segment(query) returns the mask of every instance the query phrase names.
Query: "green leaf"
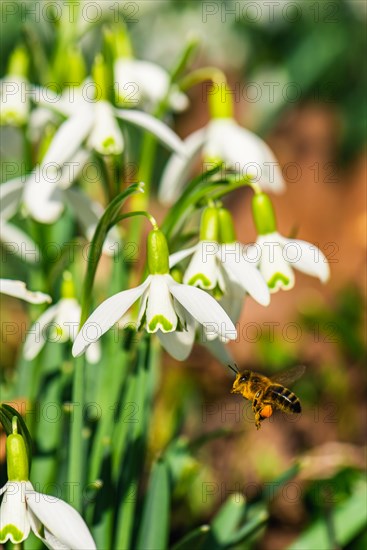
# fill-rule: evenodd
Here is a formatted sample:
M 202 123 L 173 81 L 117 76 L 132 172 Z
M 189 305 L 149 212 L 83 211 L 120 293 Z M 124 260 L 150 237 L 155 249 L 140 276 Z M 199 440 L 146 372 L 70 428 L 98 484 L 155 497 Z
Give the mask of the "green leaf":
M 204 543 L 206 544 L 207 539 L 211 529 L 209 525 L 203 525 L 198 528 L 192 531 L 186 535 L 181 539 L 173 546 L 171 550 L 190 550 L 194 549 L 196 550 L 200 550 L 205 548 Z
M 153 467 L 144 507 L 143 515 L 136 548 L 139 550 L 163 550 L 167 548 L 169 531 L 170 501 L 170 484 L 168 468 L 164 460 L 159 460 Z
M 102 252 L 103 244 L 110 228 L 116 221 L 117 216 L 120 209 L 128 197 L 138 192 L 142 192 L 141 184 L 136 183 L 128 187 L 125 191 L 121 193 L 108 205 L 97 226 L 91 243 L 87 269 L 83 289 L 81 305 L 82 305 L 82 311 L 80 324 L 82 325 L 88 317 L 89 312 L 90 298 L 93 286 L 95 275 Z
M 361 481 L 355 486 L 353 495 L 347 500 L 335 507 L 331 514 L 332 527 L 335 533 L 335 537 L 337 545 L 343 547 L 356 537 L 365 527 L 366 506 L 367 498 L 367 482 Z M 325 519 L 316 521 L 295 541 L 288 547 L 288 550 L 308 550 L 311 548 L 317 548 L 317 550 L 328 550 L 331 548 L 330 533 Z
M 13 433 L 12 428 L 12 419 L 14 416 L 17 417 L 18 423 L 17 421 L 18 432 L 24 439 L 27 455 L 29 467 L 31 467 L 33 442 L 27 427 L 20 413 L 16 409 L 5 403 L 0 404 L 0 420 L 3 426 L 5 432 L 7 436 Z
M 258 506 L 260 507 L 256 507 L 256 513 L 239 529 L 236 532 L 233 536 L 227 543 L 227 547 L 231 547 L 240 543 L 250 538 L 254 534 L 262 527 L 265 525 L 268 520 L 269 516 L 265 506 L 263 505 Z
M 210 541 L 213 538 L 210 548 L 221 548 L 229 543 L 228 542 L 234 537 L 238 525 L 245 514 L 246 502 L 244 497 L 241 493 L 236 493 L 231 495 L 220 509 L 214 518 L 211 525 L 212 528 L 209 537 Z

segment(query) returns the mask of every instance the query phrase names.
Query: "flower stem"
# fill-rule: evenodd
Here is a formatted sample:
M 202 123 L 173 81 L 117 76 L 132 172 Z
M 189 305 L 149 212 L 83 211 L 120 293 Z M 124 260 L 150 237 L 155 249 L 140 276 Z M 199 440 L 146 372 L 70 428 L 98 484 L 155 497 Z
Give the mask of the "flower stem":
M 70 486 L 75 488 L 73 494 L 74 498 L 71 504 L 80 512 L 82 509 L 83 473 L 83 414 L 84 394 L 85 362 L 84 356 L 74 359 L 74 370 L 72 394 L 72 402 L 73 406 L 71 420 L 70 452 L 69 457 L 68 479 Z

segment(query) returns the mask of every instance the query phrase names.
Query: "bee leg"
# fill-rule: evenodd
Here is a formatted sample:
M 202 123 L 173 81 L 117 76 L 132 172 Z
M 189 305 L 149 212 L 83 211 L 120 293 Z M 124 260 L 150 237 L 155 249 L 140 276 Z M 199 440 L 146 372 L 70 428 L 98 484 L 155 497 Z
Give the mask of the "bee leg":
M 260 413 L 262 406 L 261 398 L 263 393 L 260 389 L 255 395 L 254 400 L 253 398 L 252 408 L 255 415 L 255 425 L 257 429 L 260 429 L 261 425 L 261 421 L 264 420 L 261 416 Z

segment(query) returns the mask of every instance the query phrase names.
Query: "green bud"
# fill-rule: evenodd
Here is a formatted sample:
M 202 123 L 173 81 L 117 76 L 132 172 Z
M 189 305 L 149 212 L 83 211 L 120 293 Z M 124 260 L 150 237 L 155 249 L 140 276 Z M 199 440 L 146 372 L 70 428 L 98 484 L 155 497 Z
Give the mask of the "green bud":
M 102 55 L 98 54 L 95 59 L 92 69 L 92 76 L 94 81 L 96 85 L 96 99 L 109 101 L 113 89 L 110 72 Z
M 232 90 L 228 86 L 226 81 L 223 77 L 223 79 L 218 79 L 218 81 L 214 81 L 208 95 L 209 111 L 212 119 L 225 118 L 233 118 L 233 109 Z
M 23 438 L 20 434 L 14 433 L 8 436 L 6 441 L 7 459 L 7 463 L 8 481 L 28 481 L 29 477 L 29 467 L 25 443 Z
M 158 229 L 154 229 L 149 232 L 147 239 L 147 255 L 148 267 L 150 274 L 169 274 L 169 251 L 167 242 L 165 237 L 163 233 Z
M 63 278 L 61 286 L 61 297 L 64 298 L 75 298 L 75 289 L 71 273 L 67 271 L 63 273 Z
M 183 279 L 183 274 L 180 268 L 175 267 L 171 269 L 170 274 L 174 280 L 178 283 L 182 283 Z
M 74 47 L 70 47 L 68 51 L 67 60 L 67 70 L 68 78 L 64 80 L 75 83 L 74 86 L 79 85 L 83 82 L 86 77 L 86 67 L 84 58 L 80 48 Z
M 23 46 L 18 46 L 12 53 L 9 60 L 8 71 L 7 71 L 9 75 L 24 77 L 28 77 L 29 63 L 29 58 L 28 54 L 26 50 Z
M 272 203 L 269 197 L 264 193 L 255 194 L 252 200 L 252 208 L 254 221 L 258 234 L 263 235 L 267 234 L 272 233 L 276 230 L 276 222 L 275 215 Z
M 223 208 L 218 209 L 219 227 L 219 235 L 221 244 L 227 244 L 236 242 L 236 237 L 234 224 L 231 212 L 227 209 Z
M 200 240 L 205 241 L 218 241 L 219 233 L 219 226 L 218 209 L 215 207 L 208 207 L 204 209 L 201 217 L 200 232 Z
M 115 58 L 133 58 L 133 51 L 129 35 L 127 30 L 125 26 L 119 24 L 113 28 L 114 48 Z

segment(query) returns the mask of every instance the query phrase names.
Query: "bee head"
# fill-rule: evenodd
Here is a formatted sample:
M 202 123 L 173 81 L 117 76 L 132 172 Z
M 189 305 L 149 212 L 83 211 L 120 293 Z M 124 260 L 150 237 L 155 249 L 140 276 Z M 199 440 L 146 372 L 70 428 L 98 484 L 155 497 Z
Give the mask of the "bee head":
M 246 384 L 250 378 L 250 371 L 247 370 L 240 373 L 237 373 L 235 381 L 234 381 L 231 393 L 241 393 L 244 384 Z

